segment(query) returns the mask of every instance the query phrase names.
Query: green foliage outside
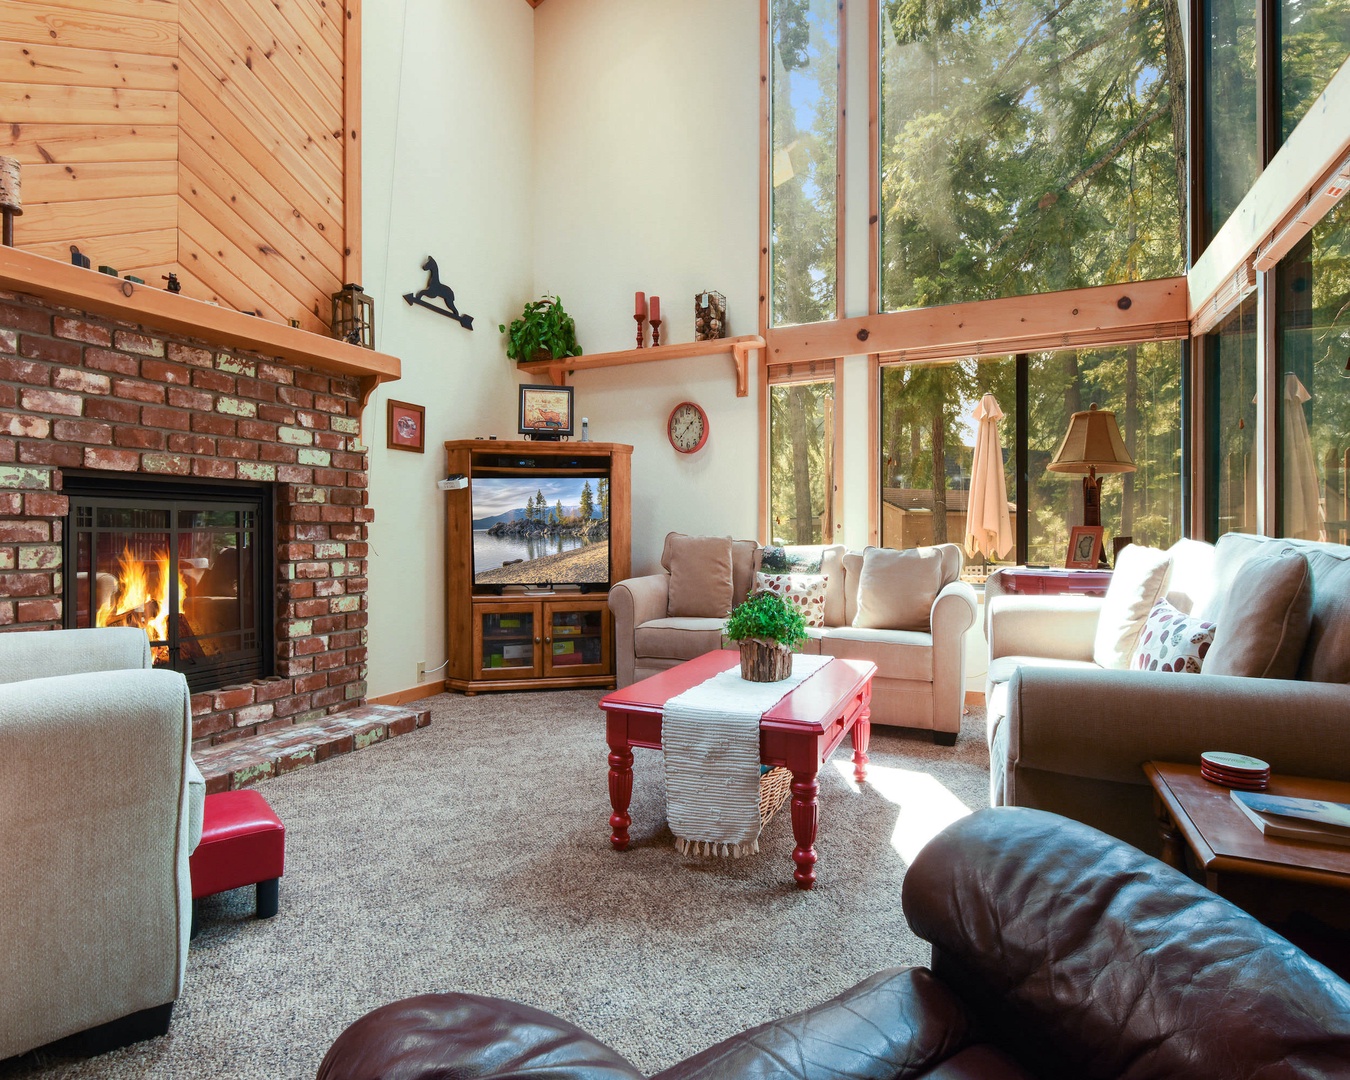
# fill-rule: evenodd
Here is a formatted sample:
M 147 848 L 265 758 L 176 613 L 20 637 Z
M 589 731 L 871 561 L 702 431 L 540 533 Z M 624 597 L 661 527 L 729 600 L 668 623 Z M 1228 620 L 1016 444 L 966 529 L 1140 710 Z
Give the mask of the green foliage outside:
M 808 323 L 834 318 L 837 244 L 836 191 L 838 133 L 837 103 L 838 7 L 832 0 L 774 0 L 771 6 L 770 42 L 772 190 L 770 274 L 771 282 L 770 321 L 772 325 Z
M 824 532 L 831 519 L 829 499 L 833 492 L 833 471 L 830 456 L 833 439 L 834 384 L 832 379 L 809 383 L 772 386 L 769 393 L 770 528 L 772 540 L 787 544 L 813 544 L 825 542 Z
M 1087 0 L 883 0 L 881 7 L 881 278 L 883 311 L 965 302 L 1172 276 L 1185 268 L 1186 66 L 1179 0 L 1127 0 L 1110 6 Z M 1181 534 L 1181 348 L 1167 342 L 1031 355 L 1027 416 L 1015 416 L 1016 361 L 1012 358 L 886 367 L 880 390 L 880 486 L 921 490 L 932 514 L 927 542 L 961 541 L 959 515 L 944 514 L 969 476 L 973 404 L 988 390 L 1000 401 L 1009 498 L 1014 499 L 1016 431 L 1024 430 L 1029 454 L 1028 561 L 1062 563 L 1069 527 L 1083 519 L 1079 478 L 1045 471 L 1075 411 L 1094 402 L 1115 412 L 1138 471 L 1105 478 L 1102 513 L 1108 533 L 1164 546 Z M 821 321 L 835 317 L 838 25 L 835 5 L 824 0 L 772 0 L 770 25 L 773 187 L 770 269 L 772 325 Z M 1295 369 L 1314 397 L 1305 407 L 1327 501 L 1346 503 L 1342 435 L 1350 429 L 1345 365 L 1350 359 L 1345 228 L 1325 223 L 1313 237 L 1315 249 L 1286 259 L 1281 369 Z M 1227 0 L 1207 6 L 1209 202 L 1216 228 L 1244 195 L 1256 173 L 1255 0 Z M 828 381 L 770 388 L 770 534 L 783 543 L 821 543 L 833 492 L 829 419 L 834 385 Z M 1350 0 L 1276 0 L 1280 29 L 1280 125 L 1286 137 L 1350 51 Z M 1255 329 L 1241 319 L 1220 349 L 1219 531 L 1253 526 Z
M 724 633 L 729 640 L 761 639 L 775 641 L 789 648 L 794 648 L 807 638 L 804 620 L 797 610 L 776 594 L 766 591 L 759 591 L 752 594 L 732 611 L 727 621 Z
M 994 5 L 971 0 L 884 0 L 882 36 L 882 298 L 885 311 L 988 299 L 1175 275 L 1183 270 L 1185 147 L 1185 57 L 1178 0 L 1133 0 L 1110 6 L 1091 0 L 1008 0 Z
M 508 339 L 507 356 L 514 361 L 528 361 L 536 359 L 540 353 L 546 353 L 553 358 L 563 358 L 583 355 L 577 340 L 574 320 L 565 312 L 559 297 L 545 295 L 542 299 L 526 303 L 521 316 L 511 321 Z M 508 334 L 508 327 L 499 323 L 499 332 Z

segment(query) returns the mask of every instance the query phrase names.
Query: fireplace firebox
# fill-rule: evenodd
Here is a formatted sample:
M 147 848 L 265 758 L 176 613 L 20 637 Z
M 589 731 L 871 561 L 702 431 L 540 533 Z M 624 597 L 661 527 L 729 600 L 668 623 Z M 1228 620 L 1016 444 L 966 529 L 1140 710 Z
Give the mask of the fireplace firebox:
M 273 589 L 272 494 L 268 487 L 242 484 L 200 485 L 66 474 L 65 491 L 71 502 L 65 533 L 65 624 L 72 627 L 134 626 L 147 632 L 155 666 L 183 672 L 193 694 L 270 676 L 273 670 Z

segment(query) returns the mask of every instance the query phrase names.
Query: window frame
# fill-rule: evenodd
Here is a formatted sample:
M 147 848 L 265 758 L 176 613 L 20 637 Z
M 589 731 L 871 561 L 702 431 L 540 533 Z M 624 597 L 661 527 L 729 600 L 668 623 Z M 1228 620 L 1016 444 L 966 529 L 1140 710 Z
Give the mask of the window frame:
M 1308 230 L 1330 207 L 1310 216 L 1307 208 L 1314 195 L 1350 164 L 1350 129 L 1335 119 L 1350 115 L 1350 61 L 1341 64 L 1320 97 L 1282 144 L 1279 139 L 1280 98 L 1277 0 L 1259 0 L 1258 109 L 1263 168 L 1235 211 L 1210 238 L 1204 235 L 1203 62 L 1197 43 L 1206 30 L 1203 4 L 1188 4 L 1187 271 L 1184 276 L 883 313 L 879 293 L 880 32 L 881 0 L 837 0 L 840 21 L 839 150 L 836 172 L 839 256 L 834 318 L 808 325 L 768 326 L 770 198 L 770 0 L 761 0 L 761 174 L 760 331 L 767 345 L 760 352 L 760 521 L 768 536 L 768 384 L 778 366 L 815 360 L 835 363 L 837 414 L 847 410 L 842 375 L 852 356 L 867 360 L 867 529 L 871 544 L 879 540 L 878 394 L 882 354 L 914 360 L 1029 353 L 1049 348 L 1105 346 L 1182 339 L 1182 533 L 1212 539 L 1207 448 L 1215 418 L 1210 402 L 1213 379 L 1205 336 L 1249 294 L 1259 293 L 1257 488 L 1257 533 L 1272 535 L 1281 498 L 1277 455 L 1273 270 L 1258 269 L 1256 263 L 1297 228 Z M 845 60 L 848 37 L 856 31 L 848 12 L 867 18 L 868 160 L 869 204 L 863 233 L 856 215 L 846 217 L 847 160 L 844 115 L 851 85 Z M 843 248 L 850 233 L 845 220 L 853 226 L 852 237 L 866 236 L 868 273 L 866 315 L 844 318 Z M 836 424 L 836 522 L 846 515 L 844 423 Z

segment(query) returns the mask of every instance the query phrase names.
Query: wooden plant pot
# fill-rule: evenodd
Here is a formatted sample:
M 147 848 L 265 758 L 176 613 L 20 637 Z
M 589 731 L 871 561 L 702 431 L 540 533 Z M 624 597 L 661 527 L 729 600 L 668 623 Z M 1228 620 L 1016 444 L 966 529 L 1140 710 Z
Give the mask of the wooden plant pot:
M 760 639 L 747 639 L 739 642 L 741 677 L 747 681 L 774 682 L 788 678 L 792 671 L 792 651 L 781 643 Z

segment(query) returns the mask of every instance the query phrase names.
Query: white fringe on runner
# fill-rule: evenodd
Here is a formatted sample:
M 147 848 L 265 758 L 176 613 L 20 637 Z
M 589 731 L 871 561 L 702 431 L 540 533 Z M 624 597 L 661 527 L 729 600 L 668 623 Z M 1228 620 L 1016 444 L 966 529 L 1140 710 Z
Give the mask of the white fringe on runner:
M 742 680 L 738 664 L 666 702 L 663 710 L 662 731 L 669 826 L 676 837 L 676 849 L 685 854 L 737 858 L 759 853 L 758 836 L 761 828 L 760 805 L 759 718 L 790 691 L 829 662 L 830 656 L 794 655 L 792 676 L 779 682 L 761 683 Z

